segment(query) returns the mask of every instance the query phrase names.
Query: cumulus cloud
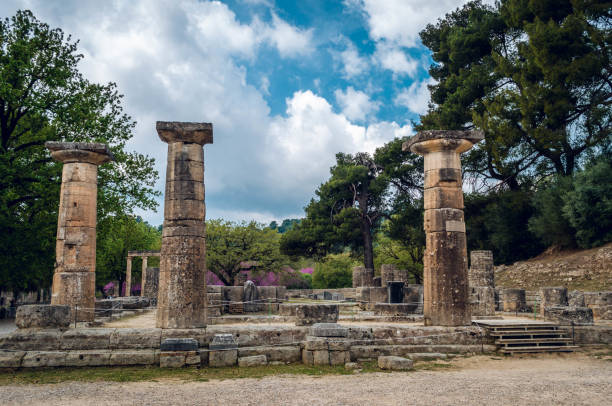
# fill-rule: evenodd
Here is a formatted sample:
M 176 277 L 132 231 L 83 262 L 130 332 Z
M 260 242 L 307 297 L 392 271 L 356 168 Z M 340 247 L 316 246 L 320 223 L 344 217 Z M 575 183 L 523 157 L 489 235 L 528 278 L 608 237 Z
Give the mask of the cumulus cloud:
M 368 117 L 377 112 L 381 103 L 372 101 L 368 95 L 364 92 L 355 90 L 351 85 L 344 92 L 338 88 L 334 93 L 336 100 L 342 109 L 342 113 L 350 120 L 360 122 L 365 121 Z
M 358 76 L 368 70 L 369 64 L 367 59 L 360 56 L 355 46 L 350 42 L 345 50 L 339 53 L 339 58 L 342 63 L 343 74 L 345 78 L 349 79 Z
M 377 44 L 377 47 L 373 57 L 383 68 L 390 70 L 395 74 L 413 76 L 416 74 L 419 64 L 417 61 L 411 58 L 399 47 L 383 42 Z
M 413 132 L 409 124 L 402 126 L 394 122 L 380 122 L 366 127 L 354 124 L 343 114 L 334 113 L 331 105 L 326 99 L 308 90 L 295 92 L 293 96 L 287 100 L 287 117 L 275 117 L 271 123 L 267 138 L 267 147 L 269 173 L 277 183 L 279 190 L 286 190 L 307 198 L 312 195 L 313 185 L 317 185 L 329 176 L 329 167 L 335 163 L 335 153 L 340 151 L 348 153 L 367 152 L 374 152 L 376 148 L 397 137 L 403 137 Z M 273 176 L 282 172 L 284 176 Z
M 398 94 L 395 99 L 395 103 L 406 107 L 411 111 L 418 114 L 425 114 L 427 111 L 428 105 L 430 98 L 430 92 L 427 86 L 435 83 L 433 77 L 419 82 L 415 82 L 406 89 L 405 89 Z
M 252 83 L 247 82 L 248 62 L 258 58 L 258 48 L 264 44 L 277 48 L 279 56 L 290 58 L 312 52 L 311 31 L 292 26 L 275 14 L 268 23 L 255 18 L 250 24 L 241 23 L 228 5 L 215 1 L 184 0 L 175 2 L 146 0 L 117 0 L 110 2 L 67 0 L 60 4 L 43 0 L 6 0 L 0 3 L 0 14 L 10 17 L 18 8 L 30 8 L 39 19 L 80 39 L 79 50 L 86 56 L 79 67 L 86 77 L 95 82 L 116 82 L 125 99 L 124 108 L 137 122 L 134 137 L 126 147 L 151 155 L 161 176 L 156 189 L 163 191 L 167 148 L 159 139 L 155 130 L 155 120 L 212 122 L 214 127 L 214 144 L 205 147 L 207 217 L 226 217 L 234 220 L 253 218 L 261 221 L 292 216 L 308 201 L 317 185 L 326 179 L 336 152 L 372 151 L 395 136 L 410 133 L 410 127 L 391 123 L 377 123 L 367 127 L 354 124 L 344 113 L 335 113 L 327 100 L 307 90 L 298 91 L 288 98 L 286 115 L 273 117 L 263 96 L 269 84 L 263 77 Z M 160 224 L 163 218 L 163 209 L 156 213 L 138 213 L 153 224 Z

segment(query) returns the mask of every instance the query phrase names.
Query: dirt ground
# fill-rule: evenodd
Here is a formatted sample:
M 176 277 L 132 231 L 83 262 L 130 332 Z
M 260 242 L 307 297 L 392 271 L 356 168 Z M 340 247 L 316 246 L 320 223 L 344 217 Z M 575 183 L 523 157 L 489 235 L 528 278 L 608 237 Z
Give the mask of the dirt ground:
M 344 376 L 326 375 L 321 377 L 301 376 L 278 376 L 259 379 L 244 379 L 202 382 L 170 381 L 119 383 L 99 382 L 91 383 L 71 382 L 49 385 L 0 386 L 0 405 L 163 405 L 167 404 L 196 405 L 339 405 L 478 405 L 482 404 L 507 405 L 599 405 L 612 404 L 612 363 L 609 356 L 602 359 L 582 353 L 512 357 L 508 358 L 485 356 L 455 359 L 448 370 L 358 374 Z

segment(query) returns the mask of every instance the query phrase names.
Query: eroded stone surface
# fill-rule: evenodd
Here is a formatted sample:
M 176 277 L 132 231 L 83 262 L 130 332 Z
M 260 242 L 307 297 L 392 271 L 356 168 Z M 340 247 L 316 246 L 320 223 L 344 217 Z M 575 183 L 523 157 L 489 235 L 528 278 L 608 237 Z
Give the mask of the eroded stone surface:
M 330 304 L 301 304 L 296 307 L 296 326 L 305 326 L 317 323 L 333 323 L 337 322 L 339 314 L 339 309 L 338 305 Z
M 70 307 L 66 305 L 22 305 L 17 309 L 15 322 L 18 328 L 57 328 L 62 329 L 68 327 L 71 321 L 71 314 Z
M 403 148 L 424 156 L 425 183 L 424 196 L 426 243 L 424 258 L 424 319 L 426 325 L 458 326 L 471 324 L 469 300 L 465 225 L 462 212 L 463 200 L 460 153 L 467 151 L 476 143 L 484 138 L 482 132 L 470 131 L 453 131 L 433 130 L 420 132 L 403 144 Z
M 50 151 L 53 158 L 64 163 L 62 173 L 56 244 L 56 259 L 52 287 L 51 305 L 69 305 L 77 321 L 93 321 L 95 304 L 95 283 L 97 199 L 97 176 L 98 166 L 113 159 L 107 145 L 98 143 L 80 143 L 46 142 L 46 146 Z
M 395 356 L 378 356 L 378 364 L 379 368 L 386 370 L 411 370 L 413 367 L 413 362 L 411 359 Z
M 157 122 L 156 126 L 159 137 L 168 144 L 168 154 L 164 211 L 164 221 L 160 262 L 157 326 L 163 328 L 191 328 L 204 327 L 206 323 L 207 291 L 205 276 L 205 214 L 204 191 L 204 161 L 203 144 L 212 143 L 212 124 L 205 123 Z

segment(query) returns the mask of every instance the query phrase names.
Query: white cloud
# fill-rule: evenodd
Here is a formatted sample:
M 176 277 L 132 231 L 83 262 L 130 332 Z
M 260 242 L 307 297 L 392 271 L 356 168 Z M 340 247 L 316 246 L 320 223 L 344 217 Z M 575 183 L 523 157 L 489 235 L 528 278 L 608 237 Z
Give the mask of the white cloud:
M 381 103 L 372 101 L 368 95 L 361 91 L 356 91 L 353 87 L 349 86 L 344 93 L 342 90 L 338 89 L 334 92 L 336 100 L 342 109 L 342 113 L 350 120 L 360 122 L 365 121 L 368 117 L 377 112 Z
M 360 56 L 355 46 L 350 42 L 346 49 L 339 54 L 340 59 L 343 65 L 342 69 L 345 77 L 349 79 L 360 75 L 368 69 L 369 65 L 367 59 Z
M 419 64 L 417 61 L 409 57 L 401 48 L 385 43 L 378 43 L 373 58 L 384 68 L 390 70 L 395 74 L 413 76 L 416 74 Z
M 434 79 L 430 78 L 419 82 L 415 82 L 407 88 L 398 94 L 394 101 L 395 103 L 406 107 L 412 112 L 420 114 L 424 114 L 427 112 L 428 104 L 430 100 L 430 92 L 427 86 L 435 83 Z
M 332 107 L 326 99 L 314 94 L 310 90 L 295 92 L 292 98 L 287 100 L 287 117 L 275 117 L 271 123 L 267 138 L 266 160 L 269 168 L 268 175 L 277 185 L 278 189 L 304 197 L 306 203 L 314 188 L 329 176 L 329 169 L 335 162 L 335 154 L 340 151 L 348 153 L 367 152 L 373 153 L 376 148 L 397 137 L 401 137 L 413 133 L 410 125 L 401 126 L 394 122 L 380 122 L 367 127 L 352 124 L 345 115 L 334 113 Z
M 155 157 L 160 179 L 156 187 L 163 192 L 165 175 L 167 147 L 159 139 L 155 130 L 155 120 L 212 122 L 214 127 L 214 144 L 205 147 L 207 217 L 212 218 L 224 216 L 237 220 L 244 215 L 264 222 L 273 217 L 294 216 L 297 209 L 307 203 L 316 187 L 326 179 L 337 152 L 372 151 L 385 142 L 411 131 L 410 127 L 391 123 L 376 123 L 367 127 L 354 124 L 344 113 L 335 113 L 327 100 L 307 90 L 295 92 L 287 101 L 286 116 L 272 116 L 263 95 L 268 85 L 265 79 L 253 84 L 247 82 L 247 68 L 241 64 L 245 60 L 257 58 L 258 47 L 265 43 L 275 46 L 281 56 L 291 57 L 310 52 L 312 31 L 292 27 L 276 16 L 267 24 L 257 20 L 249 24 L 242 24 L 227 5 L 214 1 L 116 0 L 112 2 L 65 0 L 60 4 L 43 0 L 6 0 L 0 3 L 0 15 L 11 16 L 20 8 L 30 8 L 39 19 L 80 39 L 79 50 L 86 56 L 79 66 L 84 76 L 95 82 L 116 82 L 124 98 L 125 111 L 137 121 L 134 137 L 126 147 Z M 139 212 L 151 224 L 161 224 L 163 217 L 163 199 L 157 213 Z
M 277 48 L 281 56 L 286 57 L 294 57 L 311 53 L 313 49 L 312 40 L 312 29 L 302 30 L 289 24 L 273 13 L 272 16 L 272 25 L 264 25 L 258 20 L 255 21 L 255 26 L 259 32 L 260 38 L 268 41 Z
M 404 47 L 415 47 L 418 40 L 418 34 L 430 23 L 434 23 L 441 17 L 468 2 L 467 0 L 346 0 L 345 5 L 351 7 L 356 7 L 365 13 L 368 23 L 370 37 L 376 41 L 385 40 Z M 484 0 L 485 3 L 492 4 L 495 0 Z

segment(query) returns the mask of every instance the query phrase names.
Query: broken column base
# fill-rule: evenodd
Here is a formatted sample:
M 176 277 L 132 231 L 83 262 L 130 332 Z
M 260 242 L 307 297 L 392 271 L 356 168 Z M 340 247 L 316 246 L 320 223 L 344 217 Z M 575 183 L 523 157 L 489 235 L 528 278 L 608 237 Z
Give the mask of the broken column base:
M 312 326 L 310 330 L 310 335 L 306 337 L 306 341 L 302 353 L 302 360 L 305 365 L 343 365 L 350 361 L 350 341 L 346 338 L 348 334 L 348 329 L 336 323 L 319 323 Z
M 68 328 L 72 320 L 70 306 L 66 305 L 22 305 L 17 308 L 15 322 L 17 327 L 21 329 L 30 328 L 53 328 L 64 329 Z

